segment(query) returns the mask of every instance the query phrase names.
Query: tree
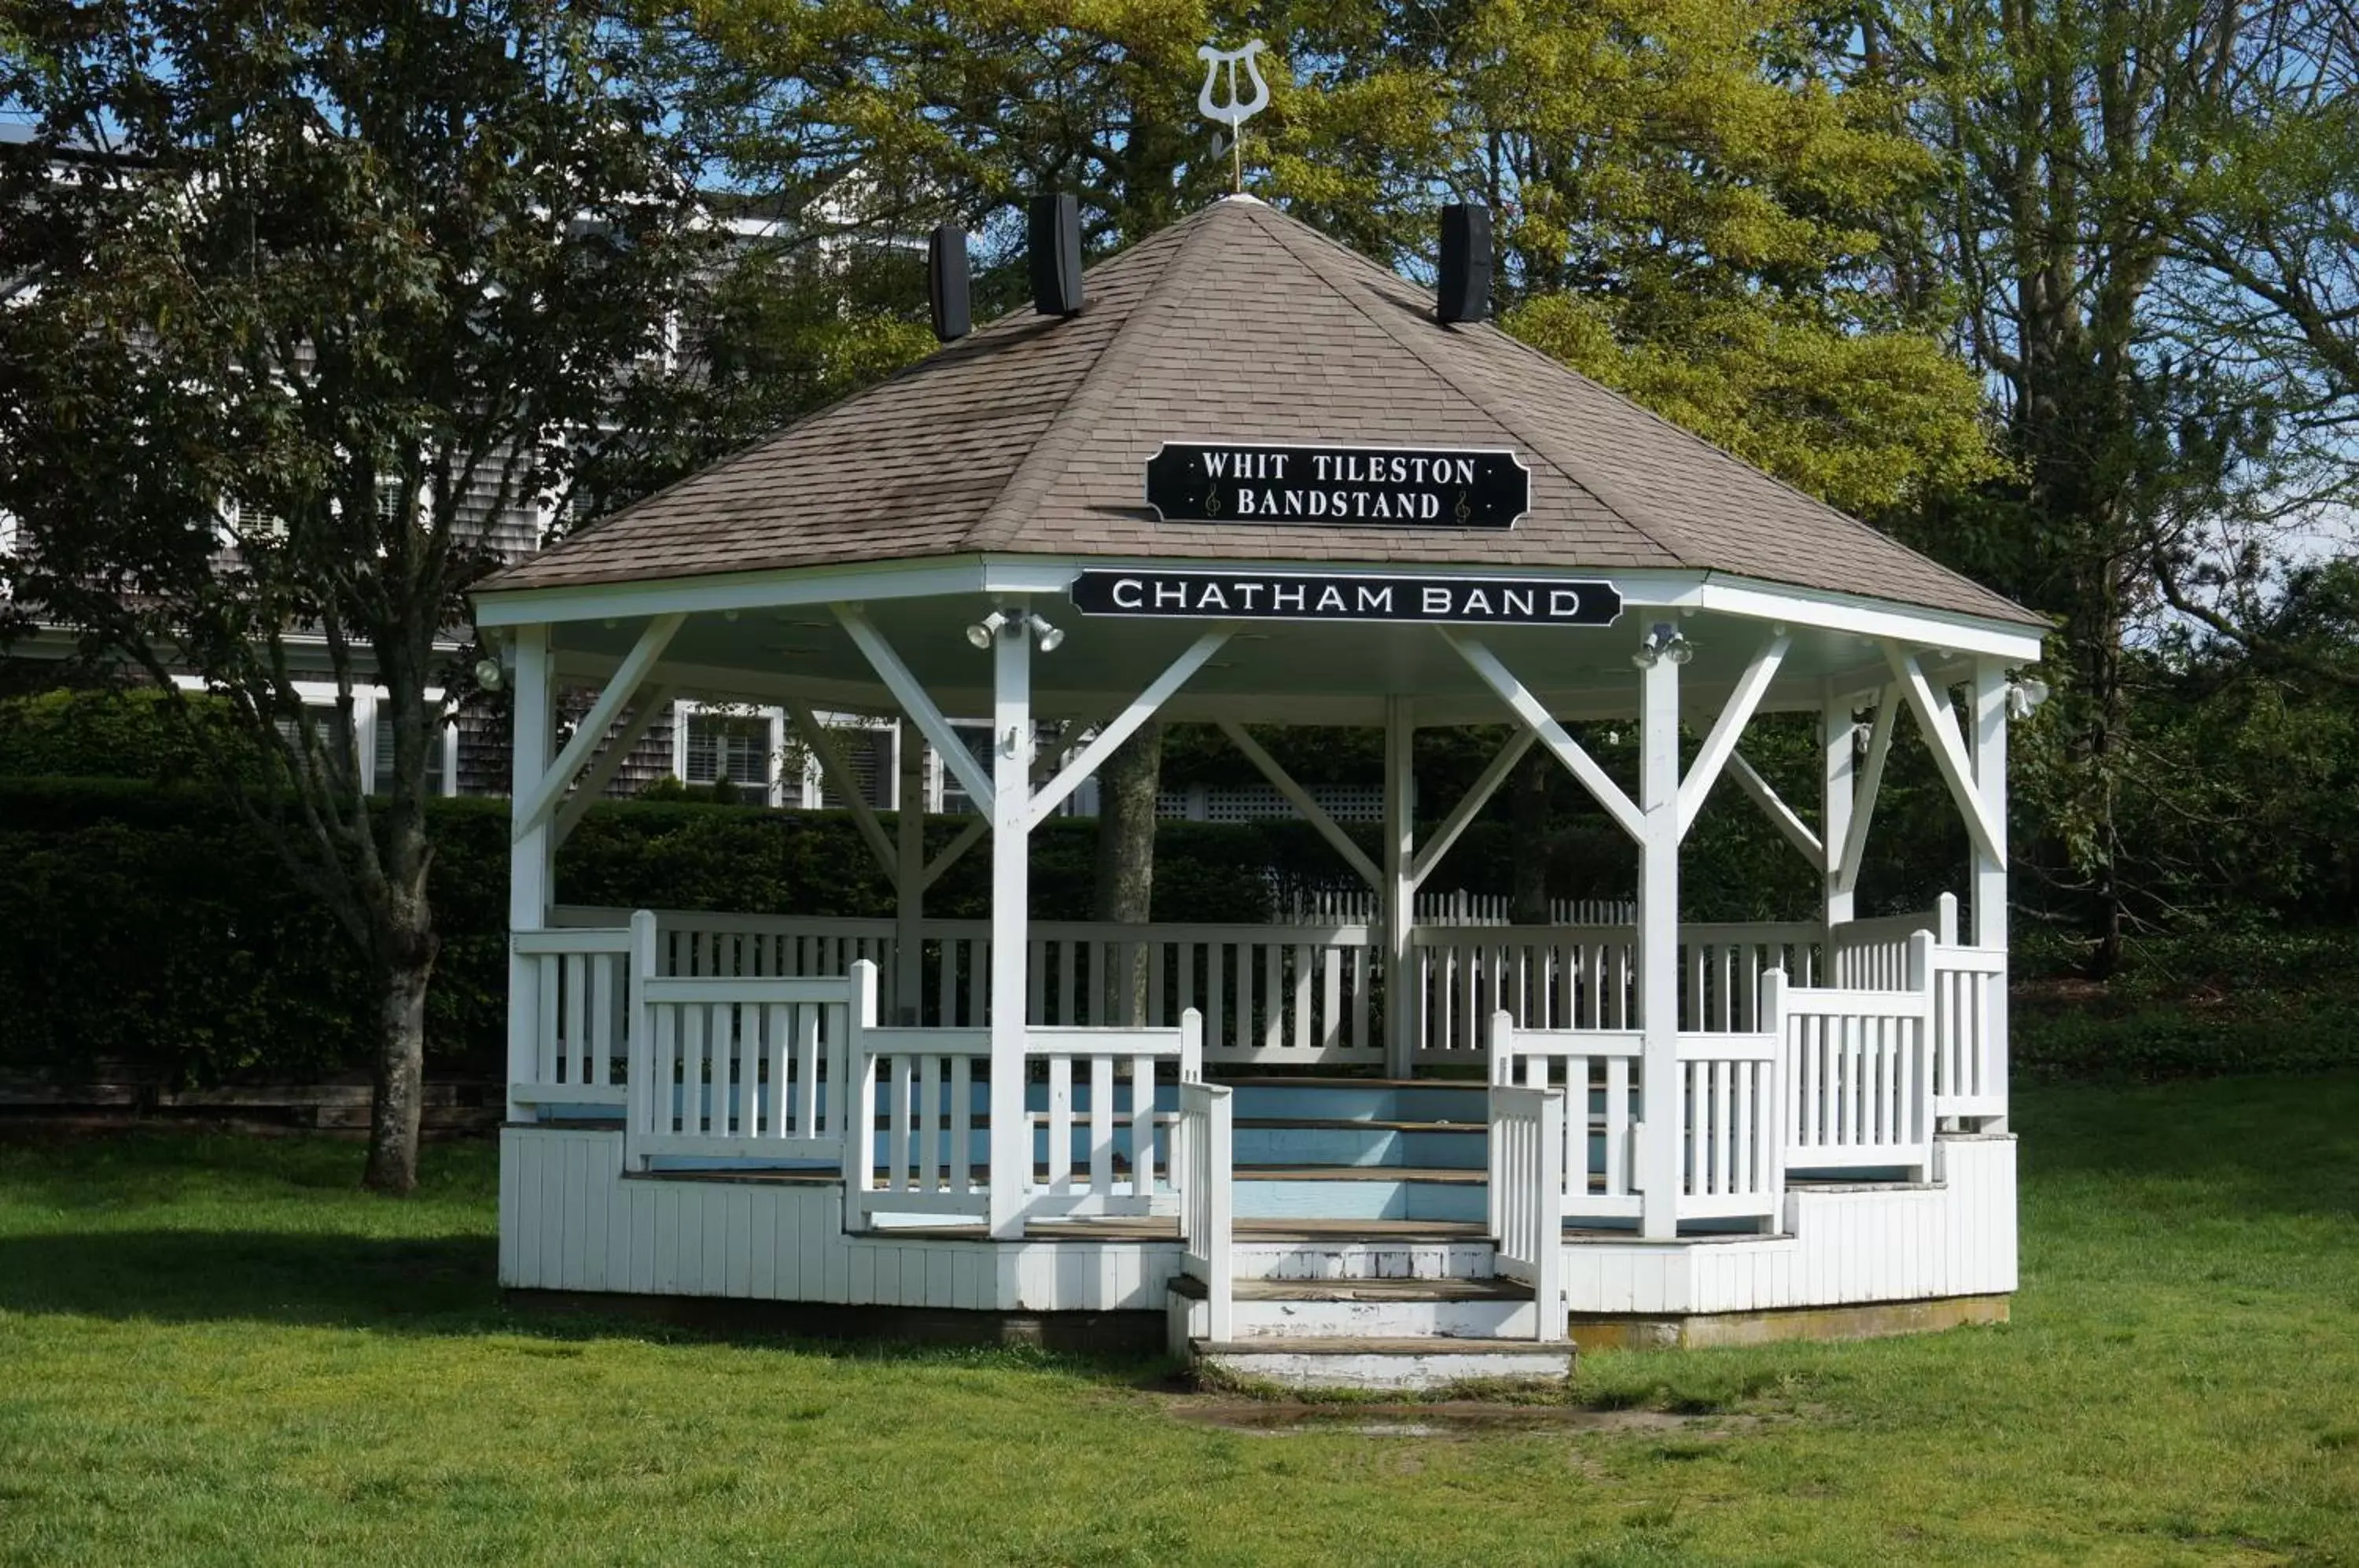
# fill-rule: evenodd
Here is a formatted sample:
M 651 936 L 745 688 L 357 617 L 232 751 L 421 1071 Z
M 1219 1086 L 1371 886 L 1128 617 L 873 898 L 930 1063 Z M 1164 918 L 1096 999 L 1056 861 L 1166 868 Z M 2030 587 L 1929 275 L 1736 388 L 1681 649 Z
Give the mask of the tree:
M 2102 5 L 1944 1 L 1872 8 L 1862 29 L 1864 71 L 1894 83 L 1921 138 L 1943 157 L 1946 188 L 1921 247 L 1929 264 L 1916 275 L 1956 299 L 1959 340 L 1995 387 L 2013 474 L 1973 498 L 1928 508 L 1903 535 L 2059 621 L 2050 658 L 2059 694 L 2049 719 L 2060 746 L 2024 747 L 2018 777 L 2043 825 L 2028 856 L 2081 931 L 2093 975 L 2112 975 L 2136 924 L 2169 914 L 2162 878 L 2142 877 L 2125 804 L 2184 784 L 2138 736 L 2138 698 L 2152 672 L 2136 653 L 2190 615 L 2229 637 L 2261 635 L 2279 559 L 2265 524 L 2347 483 L 2348 383 L 2335 351 L 2349 324 L 2348 219 L 2352 192 L 2347 16 L 2305 0 L 2116 0 Z
M 1993 467 L 1975 382 L 1897 301 L 1887 235 L 1910 233 L 1935 165 L 1897 120 L 1892 93 L 1838 77 L 1837 28 L 1793 0 L 1403 4 L 1076 6 L 1060 0 L 831 5 L 738 0 L 683 7 L 664 31 L 664 65 L 687 123 L 749 191 L 788 217 L 791 246 L 906 238 L 951 219 L 979 235 L 983 301 L 1017 302 L 1021 206 L 1043 188 L 1078 191 L 1088 250 L 1101 256 L 1146 236 L 1229 189 L 1232 165 L 1196 111 L 1200 44 L 1263 37 L 1270 106 L 1245 126 L 1246 187 L 1368 254 L 1410 268 L 1430 265 L 1440 201 L 1482 200 L 1497 211 L 1497 304 L 1508 329 L 1841 506 L 1884 508 L 1985 477 Z M 1147 888 L 1147 867 L 1108 862 L 1101 886 Z M 1110 856 L 1148 853 L 1152 835 L 1125 830 L 1104 835 Z M 1113 796 L 1152 800 L 1151 768 Z M 901 311 L 918 319 L 914 277 Z
M 376 976 L 379 1042 L 366 1183 L 397 1193 L 415 1185 L 425 999 L 438 951 L 422 797 L 445 699 L 467 687 L 465 589 L 496 561 L 490 522 L 558 504 L 574 456 L 568 434 L 595 426 L 624 368 L 658 346 L 693 191 L 635 73 L 631 35 L 591 9 L 540 0 L 256 4 L 142 0 L 82 5 L 17 2 L 0 89 L 38 127 L 5 163 L 0 274 L 29 284 L 0 316 L 0 369 L 10 387 L 0 433 L 0 506 L 20 520 L 24 546 L 8 568 L 16 601 L 165 687 L 185 668 L 223 695 L 263 772 L 249 778 L 215 746 L 215 772 Z M 375 780 L 361 777 L 353 723 L 354 689 L 379 685 L 392 743 Z M 332 714 L 307 711 L 296 682 L 306 672 L 334 685 Z

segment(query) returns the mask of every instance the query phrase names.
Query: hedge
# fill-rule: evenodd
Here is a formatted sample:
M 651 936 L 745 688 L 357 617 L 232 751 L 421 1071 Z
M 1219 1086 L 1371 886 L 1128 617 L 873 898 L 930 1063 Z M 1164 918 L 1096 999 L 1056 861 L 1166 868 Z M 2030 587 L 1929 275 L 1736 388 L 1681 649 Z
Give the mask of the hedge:
M 0 952 L 0 1071 L 84 1075 L 104 1063 L 179 1083 L 332 1076 L 367 1062 L 372 1000 L 342 937 L 258 838 L 212 792 L 131 780 L 0 778 L 0 906 L 10 920 Z M 2359 939 L 2350 932 L 2254 929 L 2141 945 L 2138 964 L 2102 996 L 2035 986 L 2014 1010 L 2014 1059 L 2023 1077 L 2154 1077 L 2359 1063 Z M 851 916 L 890 915 L 890 886 L 845 815 L 641 800 L 593 808 L 560 854 L 558 886 L 568 902 Z M 430 806 L 437 857 L 431 893 L 444 946 L 429 1003 L 429 1068 L 439 1073 L 497 1076 L 505 1050 L 506 801 L 455 799 Z M 1256 921 L 1268 918 L 1273 892 L 1347 884 L 1339 856 L 1305 823 L 1284 822 L 1238 826 L 1167 822 L 1158 829 L 1155 916 L 1164 920 Z M 1728 823 L 1713 836 L 1709 811 L 1683 860 L 1683 900 L 1692 919 L 1779 915 L 1792 882 Z M 1094 822 L 1059 819 L 1034 835 L 1034 913 L 1040 919 L 1085 918 L 1093 880 Z M 1551 890 L 1564 897 L 1620 897 L 1629 887 L 1626 846 L 1585 830 L 1564 833 L 1549 869 Z M 1504 824 L 1477 822 L 1445 864 L 1442 885 L 1504 893 L 1520 847 Z M 959 919 L 986 914 L 989 854 L 981 844 L 935 885 L 929 912 Z M 2017 944 L 2018 979 L 2064 966 L 2033 931 Z M 962 826 L 954 818 L 928 823 L 930 850 Z M 1373 857 L 1375 833 L 1353 830 Z
M 119 779 L 0 779 L 0 908 L 10 912 L 10 939 L 0 946 L 0 1069 L 79 1075 L 103 1062 L 182 1083 L 330 1075 L 367 1061 L 372 1003 L 357 962 L 332 924 L 231 807 L 202 788 Z M 557 885 L 565 902 L 861 917 L 892 913 L 891 887 L 847 815 L 678 802 L 604 803 L 587 813 L 559 855 Z M 436 860 L 430 891 L 443 947 L 429 1000 L 429 1066 L 437 1073 L 496 1074 L 505 1051 L 506 801 L 462 799 L 430 803 Z M 1259 921 L 1270 917 L 1273 894 L 1343 883 L 1341 858 L 1304 822 L 1222 825 L 1172 822 L 1158 829 L 1154 917 L 1169 920 Z M 1086 919 L 1094 881 L 1095 822 L 1066 818 L 1045 824 L 1032 841 L 1033 911 L 1040 919 Z M 987 914 L 989 853 L 978 844 L 929 894 L 929 913 L 956 919 Z M 1512 852 L 1504 829 L 1480 823 L 1451 861 L 1477 890 L 1504 890 Z M 962 830 L 959 819 L 929 822 L 929 855 Z M 1364 828 L 1363 846 L 1376 855 L 1376 833 Z

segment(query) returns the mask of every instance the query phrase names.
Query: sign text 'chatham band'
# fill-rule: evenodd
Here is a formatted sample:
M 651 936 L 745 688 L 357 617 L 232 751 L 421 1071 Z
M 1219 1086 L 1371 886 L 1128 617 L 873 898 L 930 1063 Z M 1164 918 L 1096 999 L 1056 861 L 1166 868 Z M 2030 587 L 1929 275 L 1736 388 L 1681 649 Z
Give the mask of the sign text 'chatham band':
M 1599 626 L 1613 624 L 1623 609 L 1619 592 L 1607 581 L 1295 574 L 1246 570 L 1232 572 L 1091 569 L 1078 573 L 1070 591 L 1074 604 L 1085 615 Z
M 1361 526 L 1508 528 L 1529 506 L 1529 474 L 1511 451 L 1495 450 L 1403 449 L 1235 442 L 1166 442 L 1146 464 L 1147 499 L 1164 521 L 1351 527 Z

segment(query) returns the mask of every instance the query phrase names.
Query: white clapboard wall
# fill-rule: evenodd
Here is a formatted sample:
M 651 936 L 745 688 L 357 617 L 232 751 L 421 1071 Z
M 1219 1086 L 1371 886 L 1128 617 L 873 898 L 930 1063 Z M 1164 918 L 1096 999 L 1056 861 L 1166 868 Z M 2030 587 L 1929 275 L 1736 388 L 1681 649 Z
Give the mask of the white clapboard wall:
M 1181 1258 L 1177 1242 L 996 1243 L 843 1234 L 841 1188 L 833 1184 L 625 1178 L 619 1131 L 510 1127 L 502 1137 L 500 1280 L 506 1287 L 1000 1311 L 1161 1310 Z M 1566 1243 L 1563 1274 L 1571 1312 L 1661 1314 L 1755 1311 L 2012 1292 L 2017 1286 L 2016 1142 L 2005 1135 L 1939 1138 L 1933 1184 L 1789 1191 L 1781 1234 L 1669 1245 L 1583 1240 Z

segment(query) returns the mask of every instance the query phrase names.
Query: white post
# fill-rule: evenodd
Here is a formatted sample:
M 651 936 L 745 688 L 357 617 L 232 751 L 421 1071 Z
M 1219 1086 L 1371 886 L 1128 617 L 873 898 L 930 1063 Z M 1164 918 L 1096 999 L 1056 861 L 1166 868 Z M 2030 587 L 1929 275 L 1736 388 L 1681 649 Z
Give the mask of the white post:
M 924 741 L 916 724 L 905 716 L 897 724 L 897 904 L 896 958 L 893 986 L 895 1022 L 907 1028 L 919 1022 L 923 977 L 922 927 L 925 878 L 924 838 L 926 808 Z
M 1821 715 L 1823 766 L 1821 839 L 1823 861 L 1823 920 L 1829 928 L 1854 920 L 1854 896 L 1842 882 L 1843 853 L 1850 833 L 1856 758 L 1855 723 L 1849 697 L 1828 694 Z
M 553 713 L 547 626 L 516 627 L 513 693 L 512 821 L 519 824 L 531 814 L 549 766 Z M 536 826 L 512 837 L 508 923 L 512 933 L 544 929 L 551 898 L 552 866 L 549 817 L 544 810 Z M 545 1022 L 538 1017 L 539 987 L 536 963 L 512 951 L 509 979 L 508 1121 L 529 1119 L 512 1091 L 516 1083 L 532 1082 L 538 1072 L 539 1039 Z
M 667 1081 L 659 1097 L 653 1082 L 655 1058 L 653 1012 L 647 997 L 647 982 L 656 977 L 658 970 L 658 932 L 655 914 L 641 909 L 631 916 L 626 1073 L 625 1168 L 634 1171 L 647 1170 L 650 1160 L 636 1148 L 638 1138 L 658 1132 L 658 1097 L 662 1116 L 669 1116 L 672 1087 Z
M 1678 664 L 1662 656 L 1641 670 L 1639 811 L 1642 818 L 1637 909 L 1637 955 L 1642 1045 L 1641 1077 L 1644 1122 L 1636 1153 L 1636 1181 L 1643 1196 L 1641 1233 L 1648 1240 L 1675 1239 L 1680 1192 L 1682 1108 L 1678 1061 L 1678 1004 L 1680 981 L 1678 937 L 1680 725 Z
M 992 893 L 989 1022 L 991 1042 L 989 1224 L 994 1237 L 1021 1238 L 1026 1191 L 1032 1170 L 1032 1142 L 1026 1113 L 1028 931 L 1028 827 L 1033 744 L 1029 684 L 1030 632 L 1027 619 L 1012 610 L 994 644 Z
M 1409 1078 L 1422 1023 L 1422 1002 L 1415 974 L 1416 956 L 1410 942 L 1416 895 L 1414 840 L 1414 711 L 1410 698 L 1390 695 L 1386 699 L 1384 876 L 1382 879 L 1386 1018 L 1386 1072 L 1391 1078 Z
M 1996 847 L 2004 853 L 2006 813 L 2007 672 L 2000 660 L 1984 659 L 1977 666 L 1973 692 L 1975 784 L 1985 814 L 2001 838 Z M 1976 947 L 2003 953 L 2008 948 L 2007 872 L 2003 859 L 1976 851 L 1973 861 L 1973 909 Z M 1989 1032 L 1985 1091 L 2006 1104 L 2008 1050 L 2007 977 L 2003 975 L 1988 987 L 1984 1026 Z M 2005 1130 L 2006 1118 L 1984 1121 L 1986 1130 Z

